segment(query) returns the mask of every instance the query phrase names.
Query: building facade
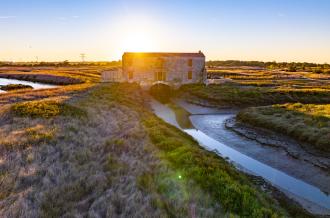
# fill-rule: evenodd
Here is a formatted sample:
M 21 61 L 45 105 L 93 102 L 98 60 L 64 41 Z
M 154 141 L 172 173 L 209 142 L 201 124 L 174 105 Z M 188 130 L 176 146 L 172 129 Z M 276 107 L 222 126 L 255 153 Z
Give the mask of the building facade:
M 205 55 L 201 52 L 196 53 L 124 53 L 122 60 L 122 76 L 125 81 L 142 83 L 147 84 L 153 84 L 157 82 L 163 82 L 172 85 L 179 85 L 193 83 L 202 83 L 206 77 L 205 64 Z

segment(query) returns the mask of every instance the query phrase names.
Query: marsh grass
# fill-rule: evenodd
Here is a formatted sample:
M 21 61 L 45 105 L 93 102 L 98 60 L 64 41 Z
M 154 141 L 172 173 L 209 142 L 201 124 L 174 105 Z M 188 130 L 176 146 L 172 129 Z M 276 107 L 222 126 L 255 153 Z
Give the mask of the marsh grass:
M 213 205 L 220 204 L 224 211 L 242 216 L 257 217 L 277 217 L 281 216 L 282 211 L 276 211 L 273 201 L 259 190 L 241 173 L 219 156 L 200 147 L 196 141 L 185 133 L 159 119 L 147 108 L 143 106 L 141 96 L 133 99 L 134 93 L 139 93 L 140 88 L 132 84 L 116 84 L 110 88 L 116 96 L 114 100 L 118 103 L 122 102 L 133 110 L 139 113 L 143 124 L 153 145 L 161 151 L 159 155 L 164 161 L 168 161 L 173 169 L 180 173 L 180 178 L 191 180 L 200 187 L 203 191 L 211 196 Z M 156 173 L 149 173 L 141 175 L 137 181 L 138 185 L 142 190 L 155 189 L 154 186 L 159 187 L 159 183 L 155 182 Z M 151 192 L 160 193 L 164 196 L 166 192 L 159 189 Z M 126 87 L 126 92 L 119 91 Z
M 15 84 L 11 84 L 4 86 L 0 86 L 0 89 L 6 91 L 12 91 L 24 89 L 33 89 L 33 87 L 29 85 Z
M 12 106 L 12 110 L 16 116 L 26 117 L 37 118 L 41 117 L 42 118 L 49 118 L 61 115 L 64 116 L 68 116 L 83 117 L 87 115 L 86 112 L 79 108 L 65 103 L 52 100 L 40 100 L 38 101 L 32 101 L 20 103 L 17 103 Z
M 313 148 L 323 152 L 330 153 L 330 104 L 324 104 L 320 105 L 314 104 L 306 104 L 296 103 L 294 104 L 287 104 L 259 107 L 254 107 L 243 110 L 237 116 L 238 120 L 247 123 L 257 126 L 277 131 L 293 137 L 302 142 L 307 142 Z
M 15 150 L 5 153 L 1 167 L 9 173 L 2 175 L 3 181 L 0 191 L 4 207 L 0 207 L 0 216 L 7 217 L 131 217 L 191 217 L 194 213 L 199 217 L 227 217 L 237 215 L 252 217 L 279 217 L 282 213 L 281 209 L 276 208 L 275 203 L 255 188 L 247 178 L 224 160 L 216 155 L 203 149 L 189 136 L 159 119 L 150 111 L 148 104 L 149 98 L 137 84 L 102 84 L 96 85 L 82 94 L 64 102 L 50 99 L 14 104 L 22 115 L 17 116 L 14 110 L 8 111 L 9 118 L 1 118 L 0 134 L 4 135 L 8 134 L 15 138 L 13 146 L 17 146 L 28 136 L 35 140 L 28 149 Z M 82 119 L 75 117 L 76 109 L 84 111 L 87 115 Z M 63 112 L 63 103 L 73 106 L 72 113 Z M 55 131 L 50 138 L 47 131 Z M 43 125 L 35 129 L 29 129 L 38 126 Z
M 236 171 L 233 166 L 229 165 L 224 159 L 218 157 L 217 155 L 204 150 L 189 136 L 173 127 L 165 123 L 156 117 L 151 116 L 143 120 L 152 141 L 163 153 L 163 157 L 172 163 L 175 169 L 179 169 L 182 173 L 182 177 L 191 178 L 205 191 L 213 196 L 215 201 L 220 203 L 225 211 L 229 211 L 242 216 L 261 217 L 277 217 L 275 210 L 271 207 L 272 201 L 256 190 L 246 177 Z
M 18 149 L 25 149 L 32 146 L 39 144 L 50 142 L 54 137 L 56 133 L 56 128 L 50 128 L 40 124 L 36 124 L 38 125 L 29 125 L 19 128 L 15 128 L 15 127 L 10 131 L 0 132 L 0 144 L 8 151 Z
M 207 100 L 217 105 L 222 106 L 235 106 L 239 107 L 254 106 L 260 106 L 273 104 L 294 103 L 298 102 L 305 103 L 316 103 L 314 104 L 329 103 L 330 101 L 330 90 L 322 88 L 305 89 L 279 88 L 274 89 L 274 88 L 257 87 L 245 88 L 233 85 L 211 85 L 207 86 L 200 84 L 192 84 L 190 85 L 185 85 L 180 88 L 180 92 L 192 95 L 197 97 L 203 99 Z

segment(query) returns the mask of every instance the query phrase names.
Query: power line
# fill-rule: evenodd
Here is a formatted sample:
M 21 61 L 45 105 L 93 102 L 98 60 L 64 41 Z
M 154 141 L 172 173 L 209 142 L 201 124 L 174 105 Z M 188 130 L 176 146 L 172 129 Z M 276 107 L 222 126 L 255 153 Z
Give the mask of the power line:
M 80 56 L 82 60 L 82 62 L 86 62 L 85 61 L 86 54 L 85 53 L 81 53 Z

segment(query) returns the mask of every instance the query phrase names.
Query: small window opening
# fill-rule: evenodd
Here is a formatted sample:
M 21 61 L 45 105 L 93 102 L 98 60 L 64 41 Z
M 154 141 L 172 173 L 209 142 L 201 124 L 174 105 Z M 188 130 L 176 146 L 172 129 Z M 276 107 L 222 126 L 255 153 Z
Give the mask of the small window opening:
M 191 67 L 193 66 L 193 61 L 194 60 L 190 59 L 188 61 L 188 66 Z
M 133 79 L 133 71 L 129 71 L 128 73 L 128 77 L 129 79 Z
M 192 71 L 189 71 L 188 74 L 188 80 L 191 80 L 192 78 Z
M 155 80 L 158 81 L 166 81 L 166 72 L 155 72 Z

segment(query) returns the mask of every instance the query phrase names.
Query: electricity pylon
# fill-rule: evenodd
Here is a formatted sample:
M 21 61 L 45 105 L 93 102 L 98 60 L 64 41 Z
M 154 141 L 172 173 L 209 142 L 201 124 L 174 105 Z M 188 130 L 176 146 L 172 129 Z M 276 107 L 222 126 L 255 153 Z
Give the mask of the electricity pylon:
M 86 62 L 85 61 L 86 54 L 82 53 L 81 55 L 80 53 L 80 56 L 82 60 L 82 62 Z

